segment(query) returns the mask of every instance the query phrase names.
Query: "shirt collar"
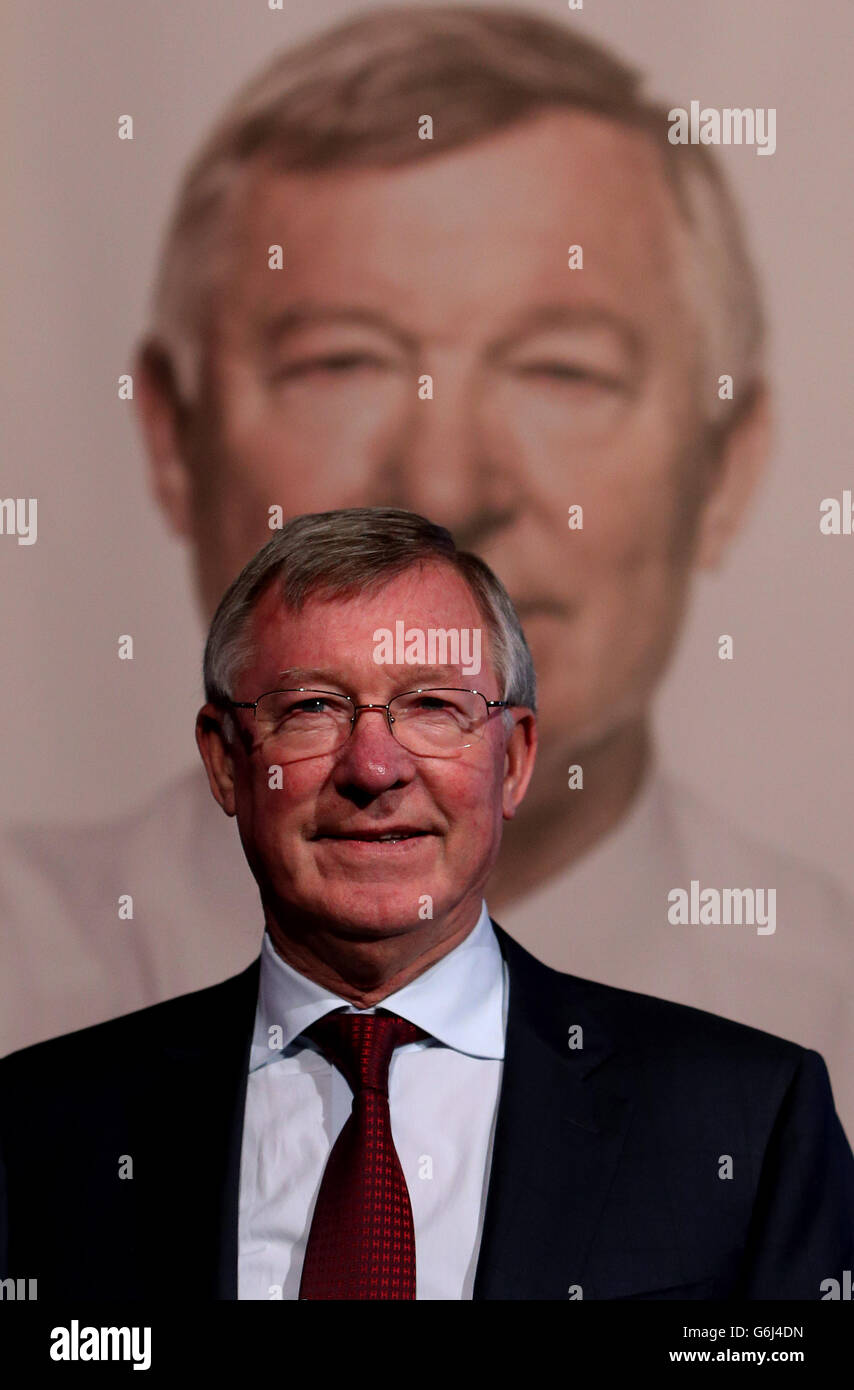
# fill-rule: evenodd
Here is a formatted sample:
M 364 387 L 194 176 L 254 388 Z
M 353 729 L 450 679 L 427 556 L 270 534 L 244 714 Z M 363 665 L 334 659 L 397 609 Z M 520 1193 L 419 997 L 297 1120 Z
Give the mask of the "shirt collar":
M 504 1055 L 507 981 L 503 959 L 484 899 L 476 926 L 456 947 L 411 982 L 382 1000 L 380 1005 L 424 1029 L 441 1044 L 472 1056 L 501 1059 Z M 350 1003 L 294 969 L 278 955 L 266 930 L 262 945 L 258 998 L 250 1063 L 250 1073 L 272 1061 L 314 1022 L 334 1008 L 344 1007 L 350 1012 L 358 1012 Z

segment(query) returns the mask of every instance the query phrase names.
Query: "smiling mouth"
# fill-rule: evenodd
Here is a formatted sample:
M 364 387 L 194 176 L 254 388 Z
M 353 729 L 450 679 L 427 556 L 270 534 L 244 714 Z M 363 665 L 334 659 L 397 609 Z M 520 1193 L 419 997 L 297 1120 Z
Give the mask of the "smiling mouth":
M 325 833 L 314 836 L 314 840 L 330 840 L 357 843 L 395 843 L 427 836 L 433 833 L 428 831 L 402 828 L 398 830 L 383 832 L 362 831 L 347 833 Z

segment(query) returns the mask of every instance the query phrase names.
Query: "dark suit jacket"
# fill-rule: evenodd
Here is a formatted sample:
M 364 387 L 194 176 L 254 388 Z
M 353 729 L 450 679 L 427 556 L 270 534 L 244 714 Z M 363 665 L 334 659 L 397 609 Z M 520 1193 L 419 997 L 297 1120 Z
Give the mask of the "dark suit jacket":
M 854 1160 L 834 1109 L 825 1065 L 817 1053 L 703 1012 L 561 974 L 541 964 L 494 923 L 510 980 L 506 1051 L 474 1299 L 563 1299 L 581 1294 L 586 1299 L 822 1298 L 821 1282 L 854 1267 Z M 37 1279 L 39 1299 L 75 1297 L 169 1300 L 236 1299 L 239 1165 L 249 1056 L 260 961 L 224 983 L 17 1052 L 0 1062 L 0 1275 Z M 123 1154 L 133 1159 L 133 1179 L 118 1176 Z M 569 1048 L 569 1028 L 579 1026 L 583 1047 Z

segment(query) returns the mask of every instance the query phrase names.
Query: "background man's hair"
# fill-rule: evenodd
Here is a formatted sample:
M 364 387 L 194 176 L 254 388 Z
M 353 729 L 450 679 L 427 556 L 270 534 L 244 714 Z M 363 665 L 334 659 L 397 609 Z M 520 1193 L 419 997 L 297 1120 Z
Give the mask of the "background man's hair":
M 254 652 L 250 619 L 259 600 L 271 585 L 278 583 L 282 604 L 297 613 L 310 598 L 344 599 L 366 592 L 376 592 L 412 567 L 438 562 L 450 567 L 463 578 L 476 600 L 489 635 L 489 652 L 504 700 L 536 709 L 536 682 L 531 654 L 514 607 L 501 581 L 477 555 L 457 549 L 450 532 L 416 513 L 394 508 L 351 508 L 298 516 L 286 522 L 247 564 L 226 591 L 211 622 L 204 653 L 203 674 L 206 701 L 225 707 L 234 694 L 235 682 Z
M 234 98 L 185 172 L 162 250 L 148 346 L 166 355 L 182 400 L 191 404 L 198 391 L 201 346 L 218 286 L 228 270 L 229 231 L 247 177 L 263 162 L 272 171 L 308 172 L 353 167 L 392 167 L 430 158 L 485 137 L 526 118 L 560 108 L 593 113 L 648 134 L 658 150 L 681 216 L 684 251 L 677 257 L 687 305 L 694 315 L 709 387 L 704 396 L 709 424 L 734 407 L 720 404 L 712 384 L 723 371 L 737 379 L 742 410 L 760 380 L 763 327 L 759 289 L 735 204 L 715 158 L 705 145 L 670 145 L 666 107 L 644 96 L 640 74 L 571 27 L 505 6 L 422 5 L 386 7 L 360 15 L 281 53 Z M 434 139 L 421 141 L 416 130 L 420 114 L 434 116 Z

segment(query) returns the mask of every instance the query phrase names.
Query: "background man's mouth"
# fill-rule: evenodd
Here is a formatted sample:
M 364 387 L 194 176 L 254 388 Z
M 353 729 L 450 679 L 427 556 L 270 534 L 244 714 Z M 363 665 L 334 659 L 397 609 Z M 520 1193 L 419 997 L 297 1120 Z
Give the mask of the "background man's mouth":
M 523 623 L 527 619 L 538 616 L 547 616 L 567 619 L 575 610 L 567 604 L 559 600 L 546 597 L 539 598 L 521 599 L 515 601 L 515 605 L 518 616 Z

